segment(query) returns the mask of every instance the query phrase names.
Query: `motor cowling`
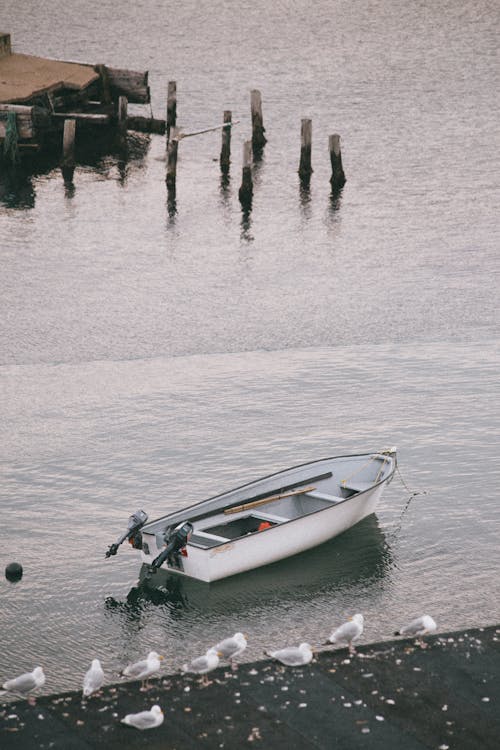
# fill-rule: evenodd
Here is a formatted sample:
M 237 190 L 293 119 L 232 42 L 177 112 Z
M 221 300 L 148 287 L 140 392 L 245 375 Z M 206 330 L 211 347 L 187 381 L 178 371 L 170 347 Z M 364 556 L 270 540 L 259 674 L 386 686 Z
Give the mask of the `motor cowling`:
M 186 545 L 193 532 L 193 525 L 189 521 L 180 523 L 177 527 L 176 526 L 166 539 L 166 547 L 153 561 L 150 567 L 150 572 L 155 572 L 163 563 L 170 556 L 179 553 Z
M 144 510 L 139 509 L 129 517 L 126 531 L 121 535 L 117 541 L 108 548 L 105 557 L 107 558 L 111 556 L 116 555 L 119 547 L 124 541 L 128 539 L 134 547 L 140 549 L 142 545 L 142 540 L 139 531 L 146 522 L 148 518 L 148 514 Z

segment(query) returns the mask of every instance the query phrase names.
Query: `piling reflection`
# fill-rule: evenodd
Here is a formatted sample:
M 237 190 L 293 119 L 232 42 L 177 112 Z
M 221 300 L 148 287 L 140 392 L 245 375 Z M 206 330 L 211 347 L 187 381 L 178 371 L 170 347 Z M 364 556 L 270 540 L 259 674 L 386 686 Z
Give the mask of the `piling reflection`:
M 167 226 L 174 225 L 177 212 L 176 189 L 176 183 L 172 183 L 167 186 L 167 197 L 166 204 L 168 220 Z
M 299 195 L 300 207 L 302 215 L 305 219 L 310 219 L 312 215 L 312 206 L 310 184 L 310 178 L 306 180 L 300 180 Z
M 60 155 L 57 149 L 34 155 L 14 166 L 4 167 L 0 170 L 0 203 L 8 208 L 31 209 L 35 207 L 36 192 L 35 187 L 37 178 L 54 172 L 59 173 L 64 189 L 65 198 L 74 198 L 79 170 L 91 170 L 105 179 L 117 180 L 122 186 L 126 185 L 132 173 L 144 168 L 150 144 L 149 137 L 130 135 L 127 138 L 126 150 L 116 150 L 116 145 L 109 138 L 96 135 L 93 139 L 86 133 L 76 145 L 76 164 L 70 167 L 60 165 Z
M 332 214 L 334 214 L 340 210 L 341 206 L 342 192 L 342 188 L 338 189 L 332 189 L 329 199 L 329 207 Z
M 148 578 L 146 565 L 141 569 L 138 584 L 130 590 L 125 601 L 106 600 L 106 610 L 124 617 L 123 627 L 128 631 L 140 628 L 142 619 L 151 616 L 151 608 L 161 611 L 160 618 L 167 628 L 174 622 L 181 622 L 183 630 L 195 624 L 203 612 L 203 622 L 217 621 L 264 607 L 271 620 L 274 611 L 278 612 L 292 602 L 299 606 L 301 601 L 308 602 L 316 598 L 335 596 L 354 588 L 382 585 L 389 579 L 393 565 L 393 555 L 385 535 L 379 526 L 376 517 L 372 515 L 342 535 L 314 549 L 262 568 L 209 584 L 160 571 Z
M 64 192 L 65 198 L 69 200 L 73 199 L 76 193 L 76 188 L 73 179 L 69 180 L 68 179 L 64 179 Z
M 240 237 L 242 241 L 251 242 L 255 239 L 251 233 L 251 203 L 250 206 L 242 207 L 242 214 L 240 228 L 241 226 Z
M 227 204 L 230 196 L 230 188 L 231 180 L 229 172 L 221 172 L 220 179 L 220 194 L 223 204 Z

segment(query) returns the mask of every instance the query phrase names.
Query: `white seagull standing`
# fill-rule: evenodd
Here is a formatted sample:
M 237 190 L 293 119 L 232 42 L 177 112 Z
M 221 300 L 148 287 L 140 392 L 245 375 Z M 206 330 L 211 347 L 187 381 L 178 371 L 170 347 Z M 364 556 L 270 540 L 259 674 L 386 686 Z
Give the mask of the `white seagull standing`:
M 20 695 L 25 696 L 30 692 L 44 685 L 45 683 L 45 676 L 42 667 L 36 667 L 32 672 L 22 674 L 15 678 L 6 681 L 1 687 L 5 690 Z M 32 704 L 36 703 L 34 698 L 29 698 L 28 701 Z
M 147 679 L 159 670 L 161 665 L 160 663 L 164 657 L 159 655 L 156 651 L 151 651 L 148 655 L 146 659 L 128 665 L 121 673 L 124 676 L 130 677 L 134 679 L 139 679 L 142 681 L 141 690 L 148 690 L 150 687 Z
M 237 668 L 234 658 L 243 652 L 247 646 L 247 636 L 241 632 L 237 632 L 231 637 L 223 640 L 215 646 L 216 651 L 220 652 L 222 658 L 229 662 L 233 670 Z
M 93 693 L 97 691 L 102 687 L 104 680 L 104 672 L 101 666 L 99 659 L 93 659 L 90 669 L 85 674 L 83 682 L 83 698 L 89 697 Z
M 311 662 L 313 658 L 313 648 L 307 643 L 301 643 L 298 647 L 293 646 L 274 651 L 265 651 L 265 653 L 272 658 L 277 660 L 287 666 L 298 666 L 307 664 Z
M 350 654 L 356 653 L 355 652 L 353 641 L 358 639 L 363 634 L 364 620 L 363 615 L 358 613 L 354 615 L 346 622 L 334 630 L 333 630 L 324 646 L 330 643 L 343 644 L 348 645 Z
M 437 625 L 433 618 L 429 615 L 424 615 L 413 620 L 399 629 L 398 631 L 395 631 L 394 635 L 402 635 L 417 636 L 417 641 L 422 648 L 426 648 L 426 644 L 422 641 L 421 636 L 433 633 L 437 630 Z
M 220 658 L 223 654 L 215 648 L 208 649 L 205 655 L 196 658 L 182 666 L 182 671 L 185 673 L 193 673 L 202 675 L 202 684 L 205 686 L 211 684 L 207 677 L 207 673 L 218 667 Z
M 129 726 L 142 730 L 151 729 L 160 726 L 164 720 L 164 715 L 162 710 L 159 705 L 155 705 L 148 711 L 144 711 L 133 714 L 128 714 L 120 721 Z

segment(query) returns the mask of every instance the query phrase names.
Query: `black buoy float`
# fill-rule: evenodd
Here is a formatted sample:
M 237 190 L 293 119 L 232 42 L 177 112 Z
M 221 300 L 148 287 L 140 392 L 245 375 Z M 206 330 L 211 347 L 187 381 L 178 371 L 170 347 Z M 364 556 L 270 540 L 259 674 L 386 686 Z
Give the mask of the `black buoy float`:
M 10 581 L 13 582 L 19 581 L 22 577 L 23 573 L 22 565 L 16 562 L 12 562 L 6 566 L 5 573 L 6 578 Z

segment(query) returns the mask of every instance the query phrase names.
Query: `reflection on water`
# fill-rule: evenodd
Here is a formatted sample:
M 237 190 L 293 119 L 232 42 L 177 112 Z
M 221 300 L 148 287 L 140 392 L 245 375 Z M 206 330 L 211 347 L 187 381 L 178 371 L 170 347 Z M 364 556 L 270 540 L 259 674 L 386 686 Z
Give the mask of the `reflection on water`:
M 312 205 L 311 198 L 310 181 L 310 177 L 307 179 L 300 179 L 299 184 L 299 199 L 302 216 L 306 219 L 310 219 L 312 215 Z
M 220 195 L 222 199 L 223 204 L 226 205 L 228 201 L 230 194 L 230 188 L 231 178 L 229 172 L 221 172 L 220 179 Z
M 150 144 L 150 137 L 132 133 L 128 133 L 126 145 L 119 148 L 111 135 L 91 137 L 88 133 L 83 133 L 75 145 L 75 155 L 76 167 L 91 168 L 94 173 L 107 179 L 116 180 L 124 188 L 131 174 L 137 170 L 143 168 Z M 4 167 L 0 171 L 0 203 L 8 208 L 25 209 L 34 209 L 36 193 L 34 185 L 37 178 L 59 170 L 60 160 L 60 153 L 56 150 L 32 156 L 29 164 L 22 162 L 16 166 Z M 65 197 L 71 199 L 75 194 L 75 169 L 62 168 L 61 173 Z
M 255 239 L 251 233 L 251 200 L 250 203 L 242 204 L 242 208 L 241 229 L 240 236 L 242 240 L 249 242 L 253 241 Z
M 341 203 L 342 195 L 343 188 L 335 189 L 332 186 L 332 190 L 330 194 L 330 209 L 333 214 L 339 211 L 341 207 Z
M 171 225 L 175 223 L 175 219 L 177 212 L 176 189 L 175 183 L 167 185 L 167 201 L 166 201 L 168 220 L 168 225 Z
M 149 566 L 143 565 L 137 585 L 130 590 L 125 601 L 108 598 L 105 603 L 108 612 L 118 613 L 125 617 L 124 627 L 128 630 L 141 627 L 141 619 L 149 610 L 151 605 L 162 609 L 162 614 L 168 621 L 182 622 L 182 630 L 186 632 L 203 612 L 203 621 L 217 622 L 228 613 L 246 616 L 253 610 L 259 610 L 265 604 L 267 618 L 271 621 L 292 600 L 296 605 L 323 596 L 329 598 L 345 589 L 383 584 L 389 578 L 393 564 L 393 555 L 385 535 L 380 528 L 376 518 L 373 514 L 339 537 L 316 548 L 273 564 L 209 584 L 160 570 L 152 577 L 145 577 Z

